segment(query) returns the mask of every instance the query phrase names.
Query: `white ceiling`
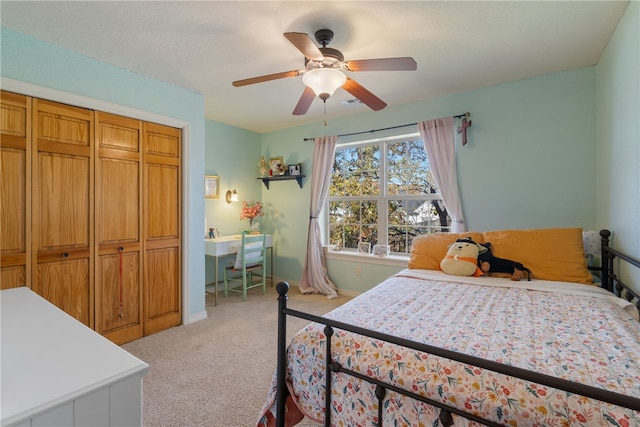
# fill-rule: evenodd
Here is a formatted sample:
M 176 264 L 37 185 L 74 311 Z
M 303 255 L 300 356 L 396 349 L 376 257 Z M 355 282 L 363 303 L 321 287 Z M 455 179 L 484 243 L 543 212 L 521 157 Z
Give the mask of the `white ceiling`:
M 1 26 L 134 72 L 202 94 L 205 99 L 206 118 L 262 133 L 322 120 L 322 101 L 316 98 L 305 116 L 295 116 L 291 114 L 304 88 L 300 76 L 236 88 L 231 86 L 232 81 L 268 74 L 305 68 L 303 55 L 283 37 L 283 32 L 302 32 L 311 35 L 320 28 L 332 29 L 336 35 L 329 47 L 341 50 L 347 60 L 410 56 L 418 63 L 418 71 L 386 71 L 347 73 L 351 77 L 392 106 L 548 73 L 596 64 L 627 5 L 628 1 L 496 1 L 252 1 L 0 1 Z M 344 103 L 353 96 L 340 89 L 327 102 L 328 119 L 369 111 L 365 105 Z

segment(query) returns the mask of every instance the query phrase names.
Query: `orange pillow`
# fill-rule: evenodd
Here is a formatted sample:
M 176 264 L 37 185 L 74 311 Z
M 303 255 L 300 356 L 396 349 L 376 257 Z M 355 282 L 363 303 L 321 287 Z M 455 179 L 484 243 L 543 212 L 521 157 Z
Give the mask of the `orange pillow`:
M 593 278 L 586 267 L 584 249 L 581 228 L 558 228 L 550 229 L 508 230 L 488 231 L 483 233 L 484 242 L 490 242 L 492 246 L 492 252 L 497 257 L 520 262 L 532 271 L 532 277 L 536 279 L 572 282 L 587 284 L 593 284 Z
M 477 232 L 455 233 L 442 233 L 425 234 L 414 238 L 408 264 L 408 268 L 421 269 L 440 270 L 440 263 L 447 253 L 449 245 L 453 243 L 460 238 L 465 238 L 469 237 L 477 243 L 484 243 L 482 233 Z

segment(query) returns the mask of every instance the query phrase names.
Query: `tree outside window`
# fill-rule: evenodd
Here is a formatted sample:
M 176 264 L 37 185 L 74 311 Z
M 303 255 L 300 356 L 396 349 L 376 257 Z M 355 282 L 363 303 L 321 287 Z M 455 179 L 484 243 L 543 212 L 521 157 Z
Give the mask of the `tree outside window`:
M 427 233 L 450 231 L 450 220 L 432 177 L 423 143 L 416 135 L 402 139 L 357 143 L 339 146 L 336 151 L 328 198 L 329 222 L 329 243 L 343 248 L 356 250 L 359 242 L 388 245 L 392 253 L 406 254 L 410 251 L 411 243 L 416 236 Z

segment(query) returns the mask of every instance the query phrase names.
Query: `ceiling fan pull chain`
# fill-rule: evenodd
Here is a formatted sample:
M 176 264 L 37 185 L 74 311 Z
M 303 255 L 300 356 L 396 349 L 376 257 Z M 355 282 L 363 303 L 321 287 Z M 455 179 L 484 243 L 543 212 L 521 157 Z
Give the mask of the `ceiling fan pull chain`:
M 324 111 L 324 124 L 325 128 L 327 126 L 326 111 L 326 100 L 323 101 Z

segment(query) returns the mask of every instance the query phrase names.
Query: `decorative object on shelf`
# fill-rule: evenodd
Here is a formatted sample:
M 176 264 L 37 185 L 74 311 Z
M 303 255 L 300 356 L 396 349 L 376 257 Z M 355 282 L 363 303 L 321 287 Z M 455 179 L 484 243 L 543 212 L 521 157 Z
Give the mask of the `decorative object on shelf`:
M 289 175 L 292 176 L 297 176 L 301 175 L 301 171 L 302 165 L 300 162 L 299 164 L 291 165 L 289 165 Z
M 229 205 L 232 202 L 236 202 L 240 199 L 238 199 L 238 194 L 234 188 L 233 192 L 232 190 L 228 190 L 226 193 L 226 201 Z
M 251 201 L 248 202 L 244 200 L 240 215 L 240 220 L 248 219 L 249 221 L 250 228 L 253 228 L 253 223 L 255 218 L 263 215 L 263 207 L 260 201 Z
M 209 228 L 209 232 L 208 235 L 209 239 L 211 239 L 215 238 L 215 232 L 213 227 L 211 228 Z
M 359 242 L 358 244 L 358 248 L 357 253 L 370 254 L 371 244 L 367 242 Z
M 390 254 L 390 247 L 387 245 L 383 245 L 377 244 L 373 246 L 372 254 L 376 256 L 384 257 Z
M 220 198 L 219 187 L 219 176 L 211 175 L 205 175 L 205 198 Z
M 261 177 L 268 176 L 268 171 L 266 167 L 266 161 L 264 157 L 265 156 L 262 156 L 259 164 L 260 168 L 260 172 L 259 172 Z
M 278 157 L 274 157 L 270 158 L 270 173 L 269 171 L 270 176 L 274 176 L 281 175 L 281 173 L 280 172 L 284 165 L 283 159 L 282 155 Z

